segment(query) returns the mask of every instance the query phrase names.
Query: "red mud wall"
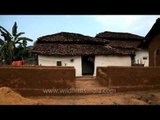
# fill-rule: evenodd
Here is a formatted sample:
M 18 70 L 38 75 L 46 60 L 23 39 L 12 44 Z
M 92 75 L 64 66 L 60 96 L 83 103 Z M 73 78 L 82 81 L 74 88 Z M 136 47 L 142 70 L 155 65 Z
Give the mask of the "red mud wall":
M 160 88 L 160 67 L 98 67 L 97 70 L 97 79 L 101 85 L 107 86 L 109 88 L 114 88 L 120 91 L 130 90 L 149 89 Z
M 20 92 L 27 90 L 38 90 L 56 88 L 68 88 L 75 87 L 75 69 L 72 67 L 54 67 L 36 66 L 0 66 L 0 87 L 5 86 L 13 88 L 13 89 L 20 90 Z

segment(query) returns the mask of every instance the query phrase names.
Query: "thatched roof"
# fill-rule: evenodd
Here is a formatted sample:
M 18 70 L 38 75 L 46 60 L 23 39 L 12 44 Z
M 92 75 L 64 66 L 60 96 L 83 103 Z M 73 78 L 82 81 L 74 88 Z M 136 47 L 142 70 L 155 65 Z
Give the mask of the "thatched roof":
M 137 35 L 129 33 L 118 32 L 114 32 L 106 31 L 104 32 L 102 32 L 96 35 L 96 38 L 102 38 L 112 40 L 140 40 L 144 39 L 144 37 Z
M 158 34 L 160 33 L 160 18 L 158 18 L 150 30 L 145 37 L 145 42 L 143 44 L 144 47 L 148 47 L 149 45 L 149 44 L 153 38 L 154 37 Z
M 126 40 L 128 41 L 124 40 L 126 41 L 122 40 L 117 40 L 119 41 L 115 40 L 110 40 L 109 43 L 110 46 L 117 48 L 134 48 L 134 49 L 138 48 L 138 47 L 141 43 L 141 41 L 132 41 Z
M 109 42 L 106 40 L 101 40 L 101 39 L 88 36 L 82 35 L 83 34 L 73 33 L 65 32 L 62 32 L 58 33 L 50 35 L 43 36 L 37 39 L 39 40 L 36 42 L 41 43 L 43 42 L 48 43 L 71 43 L 86 44 L 106 44 Z
M 129 33 L 112 32 L 107 31 L 97 34 L 95 38 L 99 38 L 108 40 L 109 41 L 109 45 L 113 47 L 120 48 L 134 48 L 134 49 L 138 48 L 141 43 L 144 39 L 144 37 L 137 35 Z
M 38 39 L 35 44 L 33 49 L 32 52 L 35 53 L 43 55 L 54 56 L 70 56 L 89 55 L 130 55 L 134 52 L 131 50 L 124 50 L 113 48 L 110 46 L 106 44 L 108 44 L 108 40 L 105 39 L 105 40 L 88 36 L 80 35 L 82 34 L 71 33 L 61 32 L 63 33 L 52 34 L 54 35 L 49 35 L 38 38 Z
M 122 51 L 118 49 L 112 48 L 109 46 L 96 45 L 82 44 L 63 44 L 49 43 L 45 43 L 47 44 L 39 43 L 41 44 L 36 44 L 33 50 L 35 54 L 36 53 L 43 55 L 48 55 L 63 56 L 67 56 L 65 55 L 71 56 L 88 55 L 127 55 L 131 54 L 131 51 L 127 50 L 126 51 Z

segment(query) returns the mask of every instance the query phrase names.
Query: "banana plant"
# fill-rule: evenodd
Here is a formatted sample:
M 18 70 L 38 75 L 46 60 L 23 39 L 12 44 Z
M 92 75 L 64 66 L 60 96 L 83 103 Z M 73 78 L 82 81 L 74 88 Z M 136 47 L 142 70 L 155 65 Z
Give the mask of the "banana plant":
M 25 37 L 21 37 L 21 35 L 26 34 L 23 32 L 19 32 L 18 34 L 17 29 L 18 27 L 16 22 L 15 22 L 12 28 L 12 33 L 8 32 L 4 27 L 0 26 L 0 31 L 1 35 L 3 38 L 4 39 L 0 39 L 0 55 L 2 60 L 5 60 L 6 64 L 11 64 L 13 60 L 17 58 L 17 57 L 19 58 L 21 57 L 22 59 L 23 55 L 24 54 L 18 54 L 22 51 L 24 52 L 26 50 L 27 44 L 28 41 L 32 42 L 33 40 L 29 38 Z M 24 49 L 18 49 L 18 46 L 20 46 Z M 18 50 L 20 51 L 17 51 Z M 20 55 L 22 56 L 19 56 Z

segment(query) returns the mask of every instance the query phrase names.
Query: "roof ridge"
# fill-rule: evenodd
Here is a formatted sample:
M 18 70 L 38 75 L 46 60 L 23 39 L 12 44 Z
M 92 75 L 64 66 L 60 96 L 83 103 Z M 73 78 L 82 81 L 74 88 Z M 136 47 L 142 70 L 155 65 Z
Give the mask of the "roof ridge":
M 144 39 L 144 37 L 139 35 L 127 32 L 117 32 L 106 31 L 99 33 L 94 37 L 99 38 L 114 39 Z
M 97 38 L 81 34 L 77 33 L 62 32 L 58 32 L 60 33 L 57 33 L 49 35 L 43 36 L 38 38 L 37 42 L 39 43 L 40 42 L 50 42 L 54 43 L 57 42 L 57 43 L 59 42 L 64 43 L 68 42 L 69 43 L 73 42 L 80 43 L 91 43 L 104 44 L 108 43 L 108 40 L 104 39 L 106 40 L 102 40 L 101 38 Z
M 66 36 L 65 35 L 77 35 L 86 37 L 95 38 L 91 36 L 78 33 L 71 32 L 67 32 L 61 31 L 63 32 L 59 32 L 47 35 L 42 36 L 37 39 L 40 39 L 46 37 L 54 36 L 59 35 L 63 35 L 65 38 Z
M 119 32 L 107 31 L 103 31 L 105 32 L 101 32 L 97 34 L 108 33 L 121 34 L 129 34 L 139 36 L 143 37 L 143 36 L 135 34 L 136 33 L 124 32 Z

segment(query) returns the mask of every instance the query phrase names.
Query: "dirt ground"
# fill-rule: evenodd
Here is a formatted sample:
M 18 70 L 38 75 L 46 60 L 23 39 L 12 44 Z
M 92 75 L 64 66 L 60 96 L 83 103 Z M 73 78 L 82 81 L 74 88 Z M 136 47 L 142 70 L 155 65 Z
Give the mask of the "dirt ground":
M 117 93 L 109 94 L 99 94 L 81 95 L 76 95 L 58 96 L 49 96 L 29 97 L 25 98 L 23 97 L 19 94 L 15 92 L 11 89 L 7 87 L 1 87 L 0 90 L 0 105 L 160 105 L 160 90 L 148 91 L 134 91 Z

